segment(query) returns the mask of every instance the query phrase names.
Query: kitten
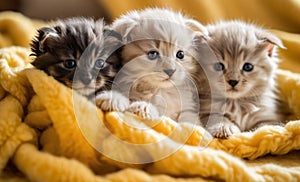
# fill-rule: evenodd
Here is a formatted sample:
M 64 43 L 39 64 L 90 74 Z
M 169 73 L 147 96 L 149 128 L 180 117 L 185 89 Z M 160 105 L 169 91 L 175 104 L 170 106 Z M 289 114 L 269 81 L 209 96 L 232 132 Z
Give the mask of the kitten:
M 266 124 L 281 124 L 283 117 L 278 111 L 278 105 L 276 91 L 275 70 L 279 61 L 276 52 L 276 46 L 284 47 L 280 39 L 274 35 L 256 26 L 239 21 L 230 21 L 206 26 L 209 33 L 208 43 L 216 57 L 205 61 L 202 68 L 205 72 L 200 75 L 202 79 L 200 84 L 203 89 L 199 91 L 201 104 L 200 113 L 200 117 L 207 130 L 214 136 L 220 138 L 226 138 L 236 133 L 255 129 Z M 207 78 L 202 76 L 206 74 Z
M 149 8 L 141 11 L 134 11 L 130 12 L 113 22 L 112 28 L 124 37 L 126 43 L 121 53 L 123 66 L 115 80 L 122 93 L 127 95 L 133 103 L 130 105 L 130 110 L 144 118 L 151 119 L 159 115 L 164 115 L 169 117 L 178 122 L 193 122 L 200 125 L 201 123 L 198 119 L 198 96 L 196 87 L 193 80 L 197 73 L 198 62 L 192 56 L 189 51 L 194 39 L 203 39 L 206 31 L 204 27 L 196 21 L 188 18 L 179 13 L 164 9 L 153 9 Z
M 93 19 L 81 18 L 71 18 L 69 19 L 56 21 L 54 26 L 44 27 L 38 30 L 38 35 L 31 43 L 33 54 L 36 58 L 32 64 L 37 68 L 42 70 L 67 86 L 75 90 L 82 95 L 92 100 L 95 100 L 97 105 L 105 111 L 116 110 L 124 111 L 129 106 L 129 100 L 118 93 L 114 93 L 110 91 L 113 80 L 122 63 L 118 55 L 118 50 L 121 46 L 121 36 L 116 32 L 111 30 L 106 27 L 103 20 L 94 21 Z

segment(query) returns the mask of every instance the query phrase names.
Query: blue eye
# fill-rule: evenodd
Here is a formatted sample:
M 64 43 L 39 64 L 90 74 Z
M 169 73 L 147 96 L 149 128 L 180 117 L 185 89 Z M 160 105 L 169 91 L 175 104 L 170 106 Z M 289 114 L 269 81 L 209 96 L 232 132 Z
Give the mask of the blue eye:
M 223 71 L 225 68 L 224 64 L 220 62 L 214 64 L 214 69 L 217 71 Z
M 75 68 L 77 64 L 76 65 L 76 60 L 68 59 L 69 60 L 65 60 L 63 63 L 64 67 L 68 69 L 70 69 Z
M 247 72 L 249 72 L 253 70 L 254 67 L 255 66 L 250 63 L 245 63 L 243 66 L 243 70 Z
M 104 67 L 105 61 L 103 59 L 100 59 L 96 60 L 94 67 L 97 69 L 101 69 Z
M 160 54 L 156 51 L 151 51 L 147 53 L 148 59 L 153 60 L 157 59 L 159 55 Z
M 179 59 L 183 59 L 184 57 L 184 52 L 180 50 L 180 52 L 179 50 L 176 54 L 176 57 Z

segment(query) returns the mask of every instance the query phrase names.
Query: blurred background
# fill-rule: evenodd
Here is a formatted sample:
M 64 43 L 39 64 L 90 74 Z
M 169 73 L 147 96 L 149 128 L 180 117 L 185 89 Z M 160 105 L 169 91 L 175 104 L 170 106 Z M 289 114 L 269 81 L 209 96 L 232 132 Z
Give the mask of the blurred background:
M 215 0 L 141 0 L 0 0 L 0 11 L 11 10 L 20 12 L 28 17 L 36 19 L 49 20 L 74 16 L 85 16 L 97 18 L 104 17 L 107 22 L 110 22 L 121 14 L 134 9 L 141 9 L 147 7 L 166 7 L 181 11 L 204 23 L 204 24 L 226 19 L 239 19 L 258 24 L 267 28 L 283 30 L 293 33 L 300 33 L 300 0 Z
M 291 70 L 295 72 L 300 72 L 300 50 L 300 0 L 0 0 L 0 48 L 15 45 L 27 47 L 32 38 L 36 33 L 36 29 L 47 24 L 49 20 L 54 20 L 61 18 L 76 16 L 92 17 L 96 19 L 103 17 L 108 24 L 121 15 L 131 10 L 137 10 L 149 7 L 157 7 L 170 8 L 174 10 L 180 11 L 199 21 L 203 24 L 214 23 L 221 20 L 228 20 L 237 19 L 256 24 L 270 30 L 281 38 L 287 49 L 279 49 L 279 55 L 283 60 L 279 67 Z M 12 13 L 7 11 L 20 12 L 18 13 Z
M 20 12 L 25 15 L 31 18 L 39 19 L 44 20 L 51 20 L 59 18 L 64 18 L 72 16 L 84 16 L 98 18 L 106 16 L 105 8 L 103 8 L 97 0 L 0 0 L 0 11 L 12 10 L 15 11 Z

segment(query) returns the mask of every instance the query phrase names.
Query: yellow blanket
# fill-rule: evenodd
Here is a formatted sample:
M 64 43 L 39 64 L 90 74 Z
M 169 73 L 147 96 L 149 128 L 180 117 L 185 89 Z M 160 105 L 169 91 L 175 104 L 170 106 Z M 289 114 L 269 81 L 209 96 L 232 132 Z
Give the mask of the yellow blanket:
M 155 121 L 143 121 L 132 114 L 115 112 L 104 113 L 84 98 L 58 82 L 41 71 L 31 68 L 28 48 L 20 47 L 8 47 L 0 50 L 0 181 L 83 181 L 206 181 L 217 179 L 228 181 L 300 181 L 300 120 L 296 120 L 300 115 L 300 75 L 292 72 L 281 70 L 277 71 L 279 86 L 282 96 L 294 113 L 285 127 L 275 126 L 265 126 L 254 132 L 247 132 L 236 135 L 226 140 L 216 139 L 212 141 L 203 128 L 184 123 L 179 124 L 167 118 L 161 118 Z M 11 28 L 10 30 L 23 32 L 24 44 L 28 44 L 33 31 L 39 26 L 20 14 L 10 13 L 1 13 L 0 18 L 0 27 L 17 25 L 18 29 Z M 293 36 L 282 32 L 277 32 L 289 48 L 291 45 L 300 47 L 299 40 L 288 41 Z M 7 40 L 5 46 L 10 44 L 17 45 L 14 35 L 0 34 L 0 40 Z M 285 59 L 285 65 L 293 64 L 288 59 L 289 53 L 281 54 Z M 19 24 L 30 23 L 25 26 Z M 25 20 L 20 22 L 20 18 Z M 24 31 L 27 27 L 29 31 Z

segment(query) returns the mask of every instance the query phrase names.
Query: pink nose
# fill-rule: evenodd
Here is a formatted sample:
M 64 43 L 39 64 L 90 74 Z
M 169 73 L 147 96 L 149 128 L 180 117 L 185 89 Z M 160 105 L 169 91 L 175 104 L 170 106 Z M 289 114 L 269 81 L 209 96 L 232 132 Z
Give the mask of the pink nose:
M 171 77 L 174 73 L 176 70 L 174 69 L 164 69 L 163 71 L 169 76 Z

